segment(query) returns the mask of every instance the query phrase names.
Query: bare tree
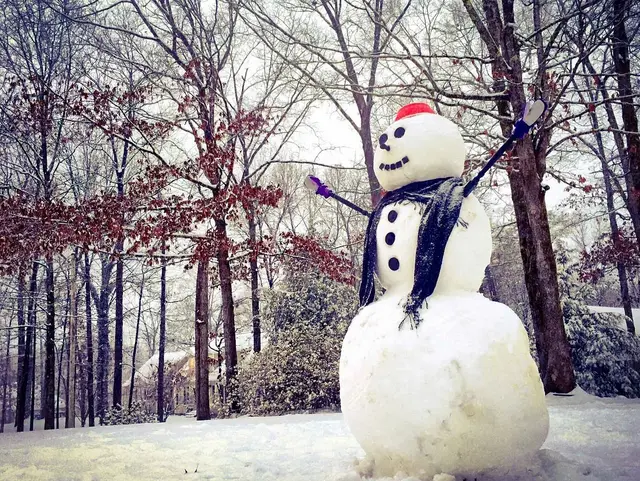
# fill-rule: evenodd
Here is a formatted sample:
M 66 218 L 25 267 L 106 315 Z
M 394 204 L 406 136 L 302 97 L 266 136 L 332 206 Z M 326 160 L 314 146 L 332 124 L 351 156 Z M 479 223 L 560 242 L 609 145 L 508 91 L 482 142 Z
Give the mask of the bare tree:
M 636 94 L 632 88 L 631 75 L 631 65 L 629 52 L 630 42 L 625 23 L 631 10 L 631 2 L 624 0 L 611 0 L 611 14 L 613 18 L 612 45 L 612 58 L 617 77 L 618 93 L 618 100 L 621 106 L 622 120 L 627 142 L 625 153 L 627 163 L 625 170 L 629 177 L 627 186 L 630 212 L 636 223 L 640 222 L 640 176 L 640 137 L 638 127 L 638 122 L 634 100 Z M 637 240 L 640 245 L 640 229 L 636 229 Z
M 367 171 L 372 203 L 376 204 L 381 195 L 379 184 L 375 176 L 373 163 L 374 147 L 371 123 L 375 97 L 380 91 L 378 73 L 380 60 L 387 54 L 390 40 L 413 2 L 387 2 L 380 0 L 373 2 L 347 2 L 323 0 L 316 2 L 297 1 L 288 3 L 285 9 L 278 1 L 273 3 L 248 0 L 243 0 L 241 4 L 244 19 L 258 37 L 290 67 L 304 78 L 308 85 L 322 92 L 324 96 L 338 111 L 360 137 L 365 164 Z M 354 102 L 358 113 L 353 115 L 351 106 Z M 383 30 L 383 25 L 388 25 L 388 31 Z
M 9 131 L 26 161 L 17 168 L 19 172 L 29 172 L 35 181 L 31 192 L 34 198 L 49 203 L 53 201 L 57 193 L 55 180 L 56 172 L 63 159 L 65 127 L 69 114 L 63 100 L 68 96 L 73 75 L 73 58 L 76 48 L 71 22 L 45 1 L 37 1 L 28 3 L 6 0 L 3 4 L 3 29 L 7 33 L 0 45 L 3 65 L 13 77 L 15 87 L 22 92 L 21 99 L 4 105 L 5 112 L 12 118 L 18 128 Z M 54 261 L 52 253 L 45 255 L 46 318 L 46 349 L 43 404 L 46 429 L 54 429 L 55 375 L 55 320 Z M 65 3 L 59 5 L 62 11 L 68 11 L 69 5 Z

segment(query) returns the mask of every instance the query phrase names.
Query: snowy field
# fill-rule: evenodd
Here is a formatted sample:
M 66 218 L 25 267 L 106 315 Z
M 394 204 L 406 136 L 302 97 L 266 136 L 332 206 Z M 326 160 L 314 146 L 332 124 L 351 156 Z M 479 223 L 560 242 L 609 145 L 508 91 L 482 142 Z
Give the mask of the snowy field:
M 133 481 L 198 480 L 358 481 L 357 462 L 364 454 L 350 434 L 340 414 L 315 414 L 262 418 L 244 418 L 198 422 L 192 418 L 174 417 L 164 424 L 153 424 L 89 428 L 0 435 L 0 481 L 31 480 Z M 579 393 L 572 397 L 548 397 L 551 419 L 550 435 L 542 450 L 525 472 L 520 474 L 479 476 L 477 481 L 576 481 L 640 481 L 640 401 L 619 399 L 602 400 Z M 393 480 L 417 481 L 400 473 Z M 435 481 L 453 481 L 450 476 L 436 476 Z

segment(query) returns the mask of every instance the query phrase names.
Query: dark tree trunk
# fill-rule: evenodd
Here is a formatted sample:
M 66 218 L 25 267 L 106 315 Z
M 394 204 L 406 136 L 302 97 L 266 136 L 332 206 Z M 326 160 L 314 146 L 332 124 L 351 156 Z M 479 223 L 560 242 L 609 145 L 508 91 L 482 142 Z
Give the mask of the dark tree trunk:
M 73 257 L 73 263 L 70 282 L 70 287 L 69 308 L 70 312 L 69 321 L 68 346 L 67 367 L 67 386 L 65 404 L 66 408 L 65 415 L 65 428 L 74 428 L 76 415 L 76 361 L 77 353 L 76 349 L 77 345 L 77 288 L 78 252 L 76 248 Z
M 636 219 L 640 218 L 640 136 L 638 132 L 638 123 L 634 103 L 634 92 L 632 87 L 631 68 L 629 54 L 629 41 L 626 30 L 625 21 L 630 11 L 631 2 L 627 0 L 613 0 L 611 5 L 614 24 L 612 36 L 613 46 L 612 57 L 617 75 L 618 91 L 618 99 L 621 105 L 623 126 L 627 142 L 626 151 L 630 181 L 628 200 L 631 214 L 635 215 Z M 636 231 L 637 239 L 640 244 L 640 232 Z
M 258 262 L 257 253 L 254 252 L 250 257 L 251 296 L 252 318 L 253 340 L 253 348 L 254 352 L 261 352 L 261 335 L 259 298 L 258 267 Z M 250 212 L 248 227 L 249 227 L 249 239 L 252 245 L 256 246 L 256 228 L 255 209 L 252 208 Z
M 92 292 L 96 305 L 98 316 L 97 322 L 98 332 L 98 349 L 96 367 L 96 401 L 97 415 L 100 419 L 100 423 L 103 424 L 109 401 L 108 395 L 109 367 L 110 356 L 109 329 L 109 299 L 112 289 L 110 285 L 111 275 L 114 263 L 103 257 L 102 262 L 101 282 L 100 291 L 98 294 Z
M 115 328 L 114 351 L 114 373 L 113 396 L 113 406 L 122 406 L 123 332 L 124 317 L 123 300 L 124 285 L 123 278 L 123 261 L 121 257 L 123 250 L 124 242 L 123 238 L 119 238 L 115 246 L 115 252 L 118 257 L 116 265 L 115 304 Z M 113 153 L 113 166 L 116 173 L 117 185 L 117 194 L 119 198 L 123 198 L 125 189 L 124 178 L 128 160 L 129 142 L 125 140 L 121 158 L 118 160 L 117 150 L 113 138 L 111 138 Z M 125 219 L 120 217 L 120 225 L 124 228 Z M 130 77 L 130 88 L 133 88 L 133 81 Z M 131 115 L 131 104 L 129 104 L 129 115 Z
M 45 347 L 46 351 L 45 360 L 45 370 L 44 374 L 45 380 L 44 418 L 45 422 L 44 429 L 54 429 L 55 414 L 54 410 L 55 396 L 55 364 L 56 360 L 55 351 L 55 308 L 54 285 L 54 268 L 52 258 L 48 256 L 46 270 L 46 295 L 47 301 L 46 332 Z
M 29 287 L 29 293 L 27 313 L 27 324 L 25 340 L 24 362 L 23 363 L 22 374 L 18 381 L 18 387 L 16 411 L 16 426 L 18 432 L 24 432 L 24 423 L 27 411 L 27 401 L 29 380 L 35 361 L 35 311 L 36 307 L 35 298 L 37 294 L 37 279 L 39 264 L 35 261 L 32 266 Z
M 46 391 L 46 381 L 45 372 L 46 352 L 45 348 L 46 330 L 46 326 L 45 324 L 44 335 L 38 336 L 39 360 L 40 358 L 39 365 L 40 391 L 40 414 L 39 412 L 40 419 L 45 419 L 45 413 L 46 409 L 45 404 L 47 398 Z M 46 308 L 45 310 L 45 323 L 46 321 Z M 46 299 L 46 292 L 45 297 Z M 35 367 L 34 370 L 35 373 Z
M 225 346 L 224 353 L 227 397 L 231 392 L 232 381 L 236 374 L 237 364 L 237 357 L 236 340 L 231 270 L 228 256 L 226 224 L 224 220 L 216 219 L 215 223 L 216 227 L 216 234 L 217 238 L 220 242 L 218 249 L 217 257 L 220 280 L 220 286 L 222 302 L 222 319 L 224 335 L 224 342 Z
M 485 270 L 485 275 L 484 284 L 486 287 L 486 293 L 491 300 L 496 302 L 500 302 L 497 288 L 492 270 L 491 265 L 488 265 Z
M 115 295 L 115 328 L 114 351 L 114 370 L 113 393 L 113 406 L 122 406 L 122 385 L 123 341 L 123 319 L 124 315 L 123 306 L 123 261 L 119 257 L 116 264 Z M 116 248 L 117 253 L 122 251 L 122 244 L 120 241 Z
M 3 392 L 2 397 L 2 401 L 0 419 L 0 433 L 4 433 L 4 427 L 6 418 L 7 398 L 7 386 L 9 381 L 10 361 L 11 330 L 12 324 L 12 317 L 10 317 L 9 320 L 8 328 L 6 332 L 6 344 L 4 360 L 4 369 L 2 386 Z
M 209 391 L 208 377 L 209 373 L 208 364 L 208 319 L 209 315 L 208 310 L 208 258 L 200 259 L 198 264 L 196 286 L 195 313 L 195 363 L 196 385 L 196 414 L 197 420 L 210 420 Z
M 570 348 L 566 336 L 560 300 L 555 259 L 551 239 L 543 190 L 541 184 L 546 168 L 546 152 L 550 137 L 550 132 L 543 130 L 535 148 L 530 135 L 516 145 L 517 164 L 509 175 L 511 190 L 519 236 L 520 247 L 540 366 L 540 373 L 546 392 L 569 392 L 576 387 Z M 482 20 L 469 0 L 464 0 L 464 4 L 492 58 L 492 73 L 495 79 L 507 79 L 509 101 L 496 101 L 499 114 L 503 120 L 500 125 L 504 136 L 510 135 L 513 124 L 511 112 L 522 112 L 526 103 L 518 42 L 514 29 L 516 25 L 513 0 L 503 0 L 501 10 L 496 0 L 484 0 L 483 4 L 486 23 Z M 539 68 L 539 91 L 544 95 L 547 91 L 544 50 L 541 36 L 535 36 Z M 539 22 L 539 3 L 533 0 L 534 24 Z
M 98 313 L 98 336 L 97 373 L 96 388 L 97 394 L 97 415 L 102 425 L 107 408 L 108 392 L 108 375 L 110 351 L 109 340 L 109 326 L 108 311 L 109 307 L 108 292 L 102 290 L 100 294 Z
M 382 196 L 382 191 L 379 183 L 375 175 L 375 167 L 373 164 L 375 150 L 372 141 L 372 135 L 370 123 L 370 108 L 367 108 L 365 113 L 361 115 L 361 125 L 360 134 L 368 180 L 371 193 L 372 206 L 376 206 Z
M 128 408 L 131 409 L 134 395 L 135 376 L 136 370 L 136 362 L 140 328 L 142 305 L 143 298 L 144 280 L 144 273 L 140 285 L 139 297 L 138 302 L 138 310 L 137 314 L 136 327 L 133 350 L 132 355 L 132 368 L 131 373 L 129 395 Z
M 88 416 L 89 427 L 95 426 L 94 393 L 94 377 L 93 354 L 92 316 L 91 298 L 90 269 L 90 263 L 88 253 L 85 253 L 84 279 L 85 283 L 85 305 L 86 327 L 86 354 L 87 358 L 86 365 L 86 380 L 87 394 Z
M 30 406 L 29 404 L 30 411 L 30 415 L 29 430 L 32 431 L 34 430 L 35 411 L 35 395 L 36 373 L 36 360 L 37 362 L 36 354 L 35 327 L 37 320 L 37 310 L 34 309 L 33 316 L 33 329 L 32 356 L 32 360 L 30 368 Z M 42 349 L 40 349 L 41 357 L 42 355 Z
M 26 371 L 24 370 L 25 356 L 25 326 L 24 298 L 25 284 L 24 273 L 21 268 L 18 274 L 17 305 L 18 342 L 18 362 L 16 379 L 17 379 L 16 405 L 22 404 L 23 414 L 24 415 L 25 398 L 26 392 L 23 393 L 20 388 L 20 384 L 23 376 Z M 15 421 L 17 427 L 17 415 Z
M 76 351 L 77 378 L 76 383 L 76 390 L 78 398 L 78 405 L 80 412 L 79 414 L 81 423 L 81 427 L 85 427 L 88 414 L 87 400 L 86 371 L 86 346 L 82 345 L 79 339 L 82 335 L 79 331 L 77 334 Z
M 546 392 L 570 392 L 575 386 L 575 379 L 560 305 L 556 266 L 552 248 L 547 215 L 542 188 L 538 181 L 539 193 L 531 192 L 531 187 L 526 185 L 531 179 L 524 175 L 510 175 L 510 181 L 519 234 L 520 246 L 525 275 L 525 282 L 530 304 L 540 371 Z M 518 154 L 520 163 L 528 163 L 527 157 Z M 542 198 L 535 199 L 536 194 Z
M 166 273 L 166 261 L 163 257 L 161 272 L 160 311 L 159 346 L 158 371 L 157 400 L 157 416 L 158 422 L 164 422 L 165 418 L 164 413 L 165 409 L 164 402 L 164 365 L 166 334 Z M 161 250 L 164 254 L 164 249 Z
M 67 330 L 69 306 L 69 299 L 67 296 L 67 301 L 66 312 L 63 318 L 63 328 L 61 350 L 60 348 L 58 359 L 58 372 L 56 394 L 55 419 L 56 429 L 60 429 L 59 423 L 60 407 L 61 385 L 63 377 L 62 375 L 63 371 L 63 366 L 65 358 L 65 354 L 68 348 L 67 334 Z

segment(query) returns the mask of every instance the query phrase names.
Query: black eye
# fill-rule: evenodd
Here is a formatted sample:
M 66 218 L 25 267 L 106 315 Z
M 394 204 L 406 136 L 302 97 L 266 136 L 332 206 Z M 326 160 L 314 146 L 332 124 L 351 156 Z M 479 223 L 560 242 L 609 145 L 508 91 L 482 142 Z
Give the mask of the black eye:
M 402 127 L 398 127 L 394 132 L 394 137 L 397 138 L 401 138 L 405 133 L 405 129 Z

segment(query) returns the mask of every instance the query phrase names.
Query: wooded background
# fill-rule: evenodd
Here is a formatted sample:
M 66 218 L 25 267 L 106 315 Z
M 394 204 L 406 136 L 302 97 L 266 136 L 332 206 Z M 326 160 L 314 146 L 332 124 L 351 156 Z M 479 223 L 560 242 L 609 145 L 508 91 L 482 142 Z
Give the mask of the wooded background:
M 550 108 L 543 122 L 495 167 L 477 191 L 493 223 L 494 253 L 483 288 L 484 294 L 515 309 L 527 327 L 546 391 L 569 392 L 579 382 L 600 395 L 640 395 L 640 350 L 631 317 L 639 297 L 640 185 L 640 142 L 638 122 L 640 4 L 626 0 L 583 1 L 545 0 L 351 0 L 120 0 L 0 0 L 0 290 L 2 432 L 10 423 L 22 432 L 43 417 L 45 429 L 111 422 L 136 419 L 136 369 L 156 354 L 152 415 L 162 422 L 175 407 L 177 375 L 164 353 L 183 351 L 193 358 L 183 395 L 200 419 L 237 413 L 264 414 L 338 406 L 337 368 L 341 339 L 354 312 L 366 219 L 341 205 L 312 195 L 301 186 L 306 174 L 317 174 L 337 193 L 370 210 L 382 194 L 373 170 L 374 141 L 404 103 L 423 101 L 459 125 L 469 150 L 465 176 L 472 176 L 505 139 L 529 99 L 543 98 Z M 623 306 L 627 319 L 591 314 L 586 305 Z

